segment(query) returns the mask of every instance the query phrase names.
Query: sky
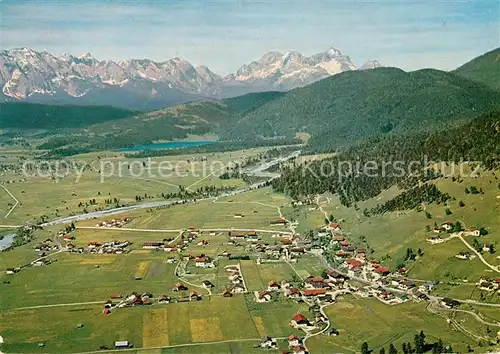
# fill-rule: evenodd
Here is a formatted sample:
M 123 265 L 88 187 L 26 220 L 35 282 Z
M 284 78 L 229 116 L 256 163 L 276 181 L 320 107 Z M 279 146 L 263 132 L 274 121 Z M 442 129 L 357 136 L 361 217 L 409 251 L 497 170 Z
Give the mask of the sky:
M 362 1 L 348 0 L 310 1 L 287 0 L 234 1 L 190 0 L 138 1 L 88 0 L 0 0 L 1 40 L 2 49 L 29 47 L 39 51 L 46 50 L 57 56 L 67 52 L 76 56 L 89 51 L 96 59 L 123 60 L 133 58 L 146 58 L 161 61 L 180 56 L 196 65 L 207 65 L 214 73 L 225 74 L 236 71 L 241 65 L 260 58 L 266 51 L 275 50 L 283 52 L 295 50 L 307 55 L 323 52 L 332 47 L 339 49 L 359 66 L 368 60 L 376 59 L 385 66 L 395 66 L 407 70 L 431 67 L 446 70 L 454 69 L 474 57 L 500 46 L 500 0 L 442 1 L 438 0 L 394 1 L 380 0 Z

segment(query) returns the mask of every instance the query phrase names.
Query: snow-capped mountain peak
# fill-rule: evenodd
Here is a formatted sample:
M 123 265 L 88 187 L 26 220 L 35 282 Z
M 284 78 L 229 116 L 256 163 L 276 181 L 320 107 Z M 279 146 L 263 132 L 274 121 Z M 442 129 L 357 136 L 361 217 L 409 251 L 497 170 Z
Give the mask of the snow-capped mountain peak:
M 368 61 L 364 64 L 363 65 L 360 69 L 361 70 L 365 70 L 379 68 L 383 66 L 376 60 L 371 60 L 369 61 Z
M 262 56 L 259 61 L 255 61 L 244 65 L 236 72 L 236 75 L 230 75 L 226 77 L 226 81 L 233 83 L 243 83 L 248 84 L 257 88 L 266 87 L 270 89 L 288 89 L 309 84 L 320 79 L 345 71 L 357 69 L 351 61 L 349 57 L 343 55 L 341 51 L 332 47 L 325 52 L 320 53 L 307 57 L 296 51 L 290 51 L 284 54 L 277 51 L 271 51 Z
M 313 82 L 344 71 L 357 69 L 348 57 L 337 49 L 332 47 L 325 51 L 308 57 L 297 51 L 288 51 L 284 53 L 277 51 L 270 51 L 262 55 L 260 59 L 241 66 L 236 72 L 223 78 L 202 65 L 195 67 L 187 60 L 179 56 L 159 63 L 149 59 L 131 59 L 119 61 L 104 60 L 100 61 L 88 53 L 77 56 L 67 53 L 57 57 L 45 51 L 39 52 L 29 48 L 17 48 L 0 52 L 0 83 L 4 97 L 19 99 L 56 99 L 62 103 L 68 98 L 82 101 L 88 99 L 85 103 L 125 106 L 130 105 L 124 97 L 135 97 L 141 101 L 145 98 L 164 99 L 169 103 L 211 97 L 223 97 L 251 92 L 273 90 L 284 90 L 307 85 Z M 381 66 L 377 61 L 370 61 L 362 67 L 368 68 Z M 107 94 L 114 98 L 107 101 Z M 161 106 L 161 102 L 155 103 Z

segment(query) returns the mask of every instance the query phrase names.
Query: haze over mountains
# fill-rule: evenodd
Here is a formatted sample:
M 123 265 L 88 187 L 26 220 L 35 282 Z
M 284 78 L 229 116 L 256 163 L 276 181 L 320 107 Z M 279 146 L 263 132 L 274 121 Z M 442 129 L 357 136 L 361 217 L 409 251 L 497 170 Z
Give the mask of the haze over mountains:
M 334 48 L 308 57 L 294 51 L 283 53 L 274 51 L 266 53 L 258 60 L 242 66 L 236 73 L 225 76 L 218 75 L 205 66 L 195 66 L 179 57 L 160 62 L 156 62 L 148 59 L 133 59 L 121 61 L 99 60 L 87 53 L 78 57 L 68 54 L 57 57 L 47 52 L 38 52 L 28 48 L 3 50 L 0 54 L 0 84 L 2 88 L 2 99 L 13 101 L 21 100 L 44 103 L 108 105 L 137 109 L 153 109 L 201 99 L 230 97 L 248 93 L 274 90 L 283 91 L 304 86 L 332 75 L 347 71 L 357 70 L 355 64 L 340 51 Z M 360 69 L 370 69 L 382 66 L 376 61 L 368 61 Z

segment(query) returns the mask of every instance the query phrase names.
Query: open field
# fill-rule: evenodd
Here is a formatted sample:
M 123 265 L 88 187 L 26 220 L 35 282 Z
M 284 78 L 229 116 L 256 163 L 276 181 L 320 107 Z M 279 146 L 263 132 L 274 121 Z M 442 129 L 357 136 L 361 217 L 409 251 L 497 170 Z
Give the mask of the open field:
M 2 275 L 1 279 L 8 279 L 11 284 L 0 284 L 2 295 L 1 309 L 5 309 L 29 306 L 63 303 L 98 301 L 105 301 L 112 293 L 126 294 L 134 291 L 143 292 L 149 291 L 155 294 L 171 293 L 171 289 L 177 280 L 174 274 L 175 264 L 166 264 L 166 253 L 154 254 L 98 255 L 60 253 L 51 257 L 55 262 L 47 266 L 28 268 L 13 276 L 6 276 Z M 140 262 L 150 262 L 150 266 L 147 276 L 141 280 L 134 280 Z
M 288 198 L 277 194 L 273 194 L 269 188 L 263 188 L 231 197 L 219 198 L 215 203 L 211 200 L 201 201 L 195 204 L 189 204 L 143 210 L 137 210 L 126 213 L 133 219 L 126 228 L 153 229 L 184 229 L 189 227 L 204 228 L 227 228 L 266 229 L 286 230 L 281 226 L 269 226 L 270 222 L 279 219 L 278 207 L 289 203 Z M 94 226 L 100 219 L 96 220 L 88 220 L 79 222 L 78 226 Z M 235 218 L 233 214 L 244 214 L 242 218 Z
M 411 303 L 395 306 L 387 306 L 374 299 L 355 299 L 350 297 L 326 308 L 326 312 L 331 321 L 332 327 L 337 329 L 341 333 L 336 337 L 318 336 L 310 339 L 307 344 L 312 353 L 353 352 L 360 352 L 361 344 L 366 341 L 376 353 L 380 347 L 385 346 L 387 351 L 390 343 L 394 344 L 399 351 L 403 342 L 413 342 L 414 335 L 423 330 L 427 337 L 427 342 L 433 342 L 441 338 L 445 345 L 452 345 L 454 352 L 466 352 L 467 345 L 473 346 L 477 344 L 457 330 L 450 328 L 443 318 L 426 312 L 424 304 Z
M 161 193 L 176 192 L 182 186 L 193 190 L 205 186 L 214 186 L 241 187 L 246 184 L 240 179 L 223 180 L 218 177 L 227 165 L 233 162 L 241 162 L 266 150 L 265 148 L 223 153 L 161 157 L 135 160 L 127 159 L 120 153 L 87 154 L 81 157 L 77 156 L 69 160 L 67 165 L 60 165 L 57 171 L 54 166 L 52 173 L 43 170 L 39 173 L 36 168 L 25 172 L 8 172 L 0 175 L 0 183 L 4 184 L 20 203 L 7 219 L 3 218 L 15 202 L 4 190 L 0 190 L 0 224 L 23 223 L 29 220 L 34 220 L 44 216 L 50 219 L 84 212 L 112 208 L 116 203 L 106 203 L 106 200 L 118 199 L 120 204 L 132 204 L 136 202 L 136 196 L 140 196 L 144 201 L 163 200 Z M 84 206 L 90 199 L 95 199 L 96 204 Z M 17 165 L 22 166 L 23 161 L 18 161 Z

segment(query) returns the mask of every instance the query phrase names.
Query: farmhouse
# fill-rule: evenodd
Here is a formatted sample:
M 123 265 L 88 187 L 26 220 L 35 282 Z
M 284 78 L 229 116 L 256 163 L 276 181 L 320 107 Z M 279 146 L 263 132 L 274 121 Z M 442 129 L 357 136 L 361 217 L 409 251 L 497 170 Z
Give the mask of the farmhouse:
M 129 342 L 127 341 L 115 341 L 115 344 L 114 345 L 116 349 L 121 349 L 130 347 L 129 346 Z
M 260 345 L 261 348 L 266 349 L 273 349 L 277 348 L 277 342 L 275 338 L 267 337 L 263 337 L 265 338 L 262 338 Z
M 380 275 L 384 276 L 389 274 L 390 273 L 389 269 L 385 267 L 380 265 L 376 265 L 376 268 L 374 265 L 374 272 Z
M 336 271 L 337 270 L 331 269 L 326 269 L 325 272 L 325 274 L 330 281 L 336 283 L 342 283 L 350 278 L 341 274 Z
M 311 323 L 301 314 L 297 314 L 293 316 L 290 323 L 292 327 L 297 328 L 308 328 L 312 327 Z
M 332 231 L 337 232 L 341 230 L 341 225 L 337 223 L 333 222 L 332 221 L 329 225 L 329 227 Z
M 182 283 L 176 283 L 173 289 L 171 290 L 175 292 L 180 291 L 185 291 L 189 289 Z
M 327 290 L 323 288 L 316 288 L 312 289 L 305 289 L 303 292 L 304 296 L 309 297 L 310 297 L 327 294 L 326 293 Z
M 481 236 L 480 230 L 475 227 L 473 227 L 466 231 L 464 231 L 464 235 L 467 236 L 473 236 L 477 237 Z
M 235 284 L 233 287 L 232 292 L 235 293 L 245 293 L 246 291 L 245 286 L 244 288 L 243 284 Z
M 471 254 L 470 252 L 466 252 L 462 251 L 460 252 L 456 255 L 455 256 L 455 257 L 460 259 L 467 260 L 471 258 Z
M 305 253 L 305 249 L 302 247 L 293 247 L 295 248 L 291 248 L 290 251 L 291 255 L 295 255 L 295 256 L 304 254 Z
M 306 351 L 305 347 L 300 345 L 299 346 L 295 346 L 293 349 L 293 354 L 307 354 Z
M 202 256 L 204 255 L 201 256 L 196 258 L 195 261 L 195 265 L 196 267 L 207 268 L 214 268 L 215 266 L 213 262 L 206 256 Z
M 144 242 L 143 247 L 143 249 L 156 249 L 160 247 L 163 247 L 164 244 L 163 241 L 158 241 L 156 242 Z
M 441 224 L 441 228 L 445 230 L 445 231 L 449 231 L 452 230 L 453 226 L 453 222 L 451 221 L 446 221 Z
M 257 232 L 253 231 L 249 231 L 247 234 L 246 240 L 247 239 L 249 241 L 255 241 L 259 240 L 259 236 L 258 236 Z
M 361 267 L 362 266 L 362 262 L 360 260 L 354 259 L 348 259 L 344 262 L 347 264 L 348 269 L 352 270 L 352 269 Z
M 270 291 L 277 291 L 279 290 L 279 286 L 277 282 L 275 281 L 271 281 L 268 283 L 268 287 L 267 290 Z
M 171 297 L 166 295 L 163 295 L 158 298 L 158 303 L 160 303 L 167 304 L 171 302 Z
M 319 289 L 328 288 L 329 286 L 324 280 L 322 277 L 316 277 L 310 276 L 304 280 L 305 286 L 307 288 Z
M 166 252 L 178 252 L 178 250 L 177 246 L 171 245 L 165 245 L 164 250 Z
M 298 337 L 294 335 L 290 335 L 288 338 L 288 346 L 291 347 L 295 347 L 301 344 L 301 341 Z
M 460 306 L 460 302 L 456 300 L 449 298 L 443 298 L 441 302 L 442 305 L 448 308 L 454 308 Z
M 287 221 L 285 218 L 280 218 L 279 220 L 275 220 L 270 222 L 269 225 L 271 226 L 286 225 Z
M 202 296 L 195 291 L 191 291 L 189 295 L 189 301 L 197 301 L 202 300 Z
M 205 279 L 202 283 L 204 288 L 206 289 L 210 289 L 214 287 L 214 286 L 210 281 L 206 280 Z
M 256 302 L 261 303 L 268 302 L 272 300 L 271 292 L 267 290 L 263 290 L 263 291 L 256 293 L 258 292 L 255 292 L 256 296 Z
M 235 240 L 242 240 L 246 238 L 246 234 L 242 232 L 230 231 L 229 230 L 228 236 L 229 234 L 230 239 Z
M 295 299 L 300 297 L 301 295 L 301 293 L 299 289 L 295 288 L 286 288 L 284 292 L 285 296 L 287 296 L 291 298 L 295 298 Z

